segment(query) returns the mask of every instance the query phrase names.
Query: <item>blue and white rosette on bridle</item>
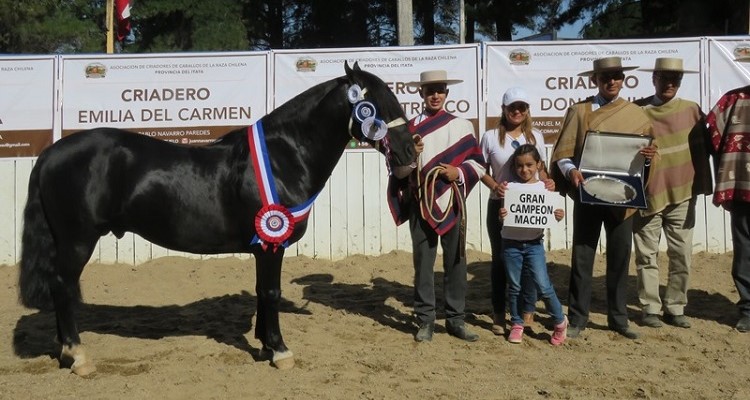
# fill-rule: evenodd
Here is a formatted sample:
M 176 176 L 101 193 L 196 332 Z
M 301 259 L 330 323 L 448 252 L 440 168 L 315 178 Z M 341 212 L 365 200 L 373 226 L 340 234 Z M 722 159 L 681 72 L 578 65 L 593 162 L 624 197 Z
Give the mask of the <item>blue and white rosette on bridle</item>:
M 374 142 L 379 141 L 385 137 L 388 130 L 388 126 L 383 120 L 378 117 L 377 107 L 371 102 L 364 99 L 364 92 L 358 84 L 354 84 L 348 88 L 347 95 L 348 99 L 354 106 L 352 112 L 352 119 L 360 124 L 362 136 Z
M 251 239 L 251 244 L 260 244 L 265 251 L 270 246 L 275 253 L 279 246 L 288 247 L 288 240 L 294 230 L 295 224 L 306 219 L 311 209 L 317 194 L 301 205 L 287 209 L 284 205 L 280 204 L 271 170 L 262 123 L 260 120 L 248 128 L 247 133 L 251 160 L 253 164 L 256 178 L 263 205 L 256 215 L 255 220 L 256 235 Z

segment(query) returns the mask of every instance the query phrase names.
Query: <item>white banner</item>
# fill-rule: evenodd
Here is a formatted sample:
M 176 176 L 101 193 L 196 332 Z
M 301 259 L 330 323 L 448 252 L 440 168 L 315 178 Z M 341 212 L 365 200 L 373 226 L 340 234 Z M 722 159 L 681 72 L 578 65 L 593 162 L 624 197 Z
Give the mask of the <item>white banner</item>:
M 267 113 L 269 62 L 267 52 L 252 53 L 227 53 L 180 55 L 168 54 L 141 56 L 62 56 L 62 134 L 103 126 L 134 130 L 165 140 L 191 144 L 207 143 L 236 127 L 249 125 Z
M 13 56 L 0 58 L 0 108 L 0 157 L 19 157 L 36 156 L 43 148 L 52 143 L 55 111 L 54 95 L 56 90 L 55 70 L 56 66 L 56 56 Z
M 509 212 L 502 223 L 507 226 L 530 228 L 546 228 L 553 227 L 557 222 L 554 215 L 554 210 L 561 208 L 560 203 L 563 199 L 555 192 L 526 191 L 510 188 L 505 191 L 504 207 Z
M 547 144 L 554 144 L 567 107 L 597 93 L 596 85 L 587 77 L 579 77 L 579 73 L 591 70 L 595 59 L 612 56 L 620 56 L 624 67 L 637 66 L 644 69 L 653 68 L 656 57 L 683 57 L 685 69 L 698 71 L 701 67 L 701 38 L 688 38 L 686 39 L 590 41 L 519 42 L 487 43 L 485 49 L 486 61 L 485 74 L 487 127 L 496 126 L 500 114 L 502 94 L 510 87 L 519 86 L 525 88 L 531 98 L 530 107 L 535 126 L 543 132 Z M 627 72 L 620 96 L 632 101 L 655 94 L 650 71 L 631 70 Z M 701 81 L 699 73 L 684 75 L 679 96 L 701 104 Z
M 462 79 L 462 83 L 450 86 L 450 91 L 444 108 L 455 115 L 472 121 L 478 130 L 480 110 L 480 81 L 479 44 L 451 46 L 428 46 L 375 48 L 336 50 L 326 49 L 277 51 L 273 51 L 274 79 L 274 108 L 280 105 L 310 87 L 328 80 L 345 75 L 344 62 L 347 61 L 351 67 L 356 61 L 361 68 L 378 76 L 388 84 L 401 103 L 408 119 L 418 115 L 424 106 L 416 88 L 406 86 L 406 83 L 419 80 L 421 71 L 442 69 L 447 71 L 449 79 Z
M 727 92 L 734 89 L 746 86 L 750 83 L 750 62 L 739 62 L 733 61 L 740 56 L 750 56 L 750 40 L 747 36 L 742 38 L 732 37 L 726 38 L 708 38 L 707 72 L 708 88 L 708 103 L 706 107 L 706 113 L 713 107 L 721 96 Z

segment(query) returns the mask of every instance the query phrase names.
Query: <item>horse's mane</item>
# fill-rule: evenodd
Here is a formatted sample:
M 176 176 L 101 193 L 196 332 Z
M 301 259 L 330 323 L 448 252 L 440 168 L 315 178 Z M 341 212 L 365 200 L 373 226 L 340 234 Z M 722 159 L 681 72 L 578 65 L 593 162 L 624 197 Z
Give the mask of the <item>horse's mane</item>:
M 299 116 L 308 114 L 312 108 L 318 105 L 321 99 L 325 97 L 331 90 L 341 83 L 341 76 L 311 87 L 284 103 L 261 118 L 266 121 L 270 119 L 282 121 L 287 118 L 291 121 L 299 120 Z M 235 148 L 237 152 L 236 156 L 242 159 L 247 157 L 248 150 L 246 145 L 247 141 L 245 137 L 247 128 L 243 127 L 227 133 L 208 146 L 221 147 L 230 146 Z
M 275 109 L 264 118 L 279 118 L 282 120 L 296 116 L 309 114 L 313 108 L 317 106 L 323 98 L 324 98 L 334 89 L 345 82 L 345 77 L 338 77 L 311 87 L 289 100 Z
M 306 115 L 334 90 L 340 86 L 349 82 L 346 76 L 341 76 L 311 87 L 280 106 L 266 116 L 283 120 L 301 115 Z M 385 113 L 389 120 L 403 115 L 403 111 L 395 95 L 381 79 L 372 73 L 355 68 L 351 73 L 351 79 L 353 83 L 357 83 L 360 87 L 367 89 L 368 93 L 367 97 L 380 108 L 380 111 Z M 346 101 L 344 96 L 342 93 L 342 101 Z
M 348 102 L 344 88 L 350 81 L 367 90 L 367 98 L 378 106 L 381 117 L 390 122 L 399 117 L 404 117 L 403 109 L 395 95 L 385 83 L 378 76 L 356 68 L 350 72 L 350 77 L 344 76 L 335 78 L 311 87 L 279 106 L 261 119 L 267 134 L 267 139 L 288 142 L 289 151 L 294 151 L 294 146 L 298 146 L 303 137 L 308 137 L 318 130 L 316 124 L 320 122 L 320 118 L 310 118 L 311 114 L 316 113 L 330 117 L 337 115 L 335 109 Z M 218 147 L 230 147 L 232 166 L 238 173 L 246 169 L 249 153 L 246 135 L 246 128 L 241 128 L 224 135 L 211 145 Z M 330 96 L 339 97 L 334 101 L 327 101 Z M 321 106 L 330 107 L 330 110 L 321 108 Z M 284 139 L 280 134 L 285 136 L 289 140 Z
M 335 95 L 341 96 L 341 102 L 347 102 L 344 90 L 339 92 L 335 90 L 347 82 L 346 76 L 332 79 L 313 86 L 297 95 L 261 118 L 266 134 L 267 140 L 275 136 L 280 139 L 279 134 L 287 135 L 290 143 L 297 142 L 292 136 L 302 131 L 309 134 L 314 130 L 311 125 L 316 121 L 307 117 L 323 104 L 328 104 L 324 101 L 328 96 Z M 247 138 L 247 126 L 227 133 L 208 146 L 216 148 L 223 148 L 229 150 L 229 167 L 235 171 L 234 177 L 241 179 L 249 161 L 249 150 Z

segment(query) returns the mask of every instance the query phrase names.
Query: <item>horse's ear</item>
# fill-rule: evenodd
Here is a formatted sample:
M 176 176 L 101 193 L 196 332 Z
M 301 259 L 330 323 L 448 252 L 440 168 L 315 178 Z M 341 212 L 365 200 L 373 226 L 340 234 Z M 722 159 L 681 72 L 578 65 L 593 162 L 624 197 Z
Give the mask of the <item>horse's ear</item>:
M 361 70 L 358 64 L 358 61 L 355 61 L 353 68 L 356 71 L 361 71 Z
M 353 72 L 351 68 L 350 68 L 347 60 L 345 60 L 345 64 L 344 66 L 347 77 L 351 78 Z M 357 62 L 355 62 L 355 67 L 357 67 Z

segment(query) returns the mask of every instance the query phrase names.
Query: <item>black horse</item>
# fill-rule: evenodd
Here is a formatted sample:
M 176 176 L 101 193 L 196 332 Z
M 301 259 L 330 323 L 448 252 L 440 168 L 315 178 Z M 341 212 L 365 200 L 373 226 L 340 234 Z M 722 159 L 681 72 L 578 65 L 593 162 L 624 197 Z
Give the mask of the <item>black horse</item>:
M 277 368 L 292 368 L 295 360 L 283 341 L 279 326 L 280 278 L 285 245 L 298 241 L 306 231 L 306 213 L 316 194 L 321 191 L 351 138 L 369 142 L 385 154 L 392 172 L 403 177 L 416 158 L 413 140 L 406 127 L 404 111 L 394 94 L 382 80 L 355 65 L 351 68 L 345 64 L 346 75 L 312 87 L 271 112 L 253 126 L 232 131 L 208 146 L 190 147 L 161 141 L 139 134 L 111 128 L 99 128 L 73 134 L 56 142 L 40 155 L 32 171 L 24 217 L 19 285 L 21 302 L 28 307 L 55 311 L 62 365 L 70 365 L 73 372 L 83 376 L 96 370 L 92 362 L 86 358 L 75 321 L 75 312 L 81 300 L 79 278 L 99 238 L 110 231 L 119 238 L 128 230 L 154 243 L 175 250 L 204 254 L 252 252 L 256 260 L 256 291 L 258 299 L 255 337 L 261 341 L 263 356 L 270 357 Z

